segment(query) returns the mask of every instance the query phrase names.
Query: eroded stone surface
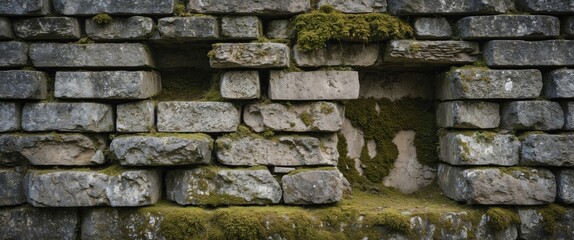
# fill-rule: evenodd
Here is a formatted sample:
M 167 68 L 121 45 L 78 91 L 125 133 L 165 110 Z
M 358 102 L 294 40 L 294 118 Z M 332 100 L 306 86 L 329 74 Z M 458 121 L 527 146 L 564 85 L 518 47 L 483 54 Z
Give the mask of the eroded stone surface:
M 543 130 L 550 130 L 561 129 L 564 124 L 564 113 L 559 103 L 548 101 L 515 101 L 511 102 L 505 103 L 501 106 L 501 127 L 507 129 Z
M 566 211 L 550 225 L 547 217 L 555 217 L 551 215 L 542 215 L 542 209 L 534 209 L 519 209 L 518 213 L 521 223 L 519 230 L 520 239 L 570 239 L 574 237 L 574 215 L 574 210 L 570 208 L 566 208 Z M 546 231 L 545 228 L 554 229 L 556 230 L 552 232 Z
M 114 131 L 115 127 L 114 128 L 113 110 L 111 105 L 99 103 L 79 102 L 74 103 L 56 102 L 48 102 L 44 103 L 29 103 L 24 106 L 22 113 L 22 128 L 26 131 L 56 131 L 79 132 L 109 132 Z
M 4 42 L 0 42 L 0 52 L 3 52 L 0 56 L 0 68 L 5 67 L 20 67 L 26 65 L 28 62 L 28 51 L 29 47 L 26 43 L 14 41 L 8 41 Z
M 120 18 L 114 17 L 111 22 L 104 24 L 98 24 L 90 19 L 86 20 L 86 33 L 90 39 L 97 40 L 144 40 L 150 38 L 154 32 L 155 24 L 152 18 L 139 16 L 133 16 L 128 18 Z
M 258 99 L 261 93 L 260 86 L 259 71 L 230 71 L 222 74 L 220 84 L 220 93 L 223 98 L 232 99 Z
M 262 34 L 262 22 L 258 17 L 254 16 L 224 16 L 221 21 L 221 33 L 223 37 L 238 39 L 255 39 L 259 38 Z
M 517 0 L 517 4 L 520 9 L 529 12 L 539 13 L 562 14 L 570 14 L 574 13 L 574 4 L 570 1 L 564 1 L 542 0 Z
M 161 223 L 167 218 L 162 214 L 154 213 L 147 211 L 139 212 L 143 209 L 129 208 L 90 208 L 85 210 L 82 215 L 81 230 L 81 239 L 87 240 L 110 239 L 163 239 L 164 237 L 160 232 Z
M 261 0 L 256 2 L 250 1 L 231 1 L 209 0 L 189 0 L 187 7 L 191 12 L 221 14 L 249 14 L 268 15 L 291 14 L 299 13 L 307 11 L 311 9 L 310 2 L 303 0 L 286 0 L 282 1 L 268 0 Z
M 452 33 L 451 25 L 449 23 L 446 18 L 417 18 L 414 23 L 415 37 L 418 39 L 447 39 L 451 37 Z
M 21 107 L 19 103 L 0 102 L 0 132 L 7 132 L 19 130 L 21 126 Z
M 56 72 L 55 81 L 55 88 L 54 93 L 57 98 L 79 98 L 90 99 L 94 98 L 101 99 L 146 99 L 154 96 L 161 91 L 161 82 L 159 73 L 148 71 L 112 71 L 82 72 L 75 71 L 73 72 Z
M 40 17 L 38 18 L 31 18 L 18 20 L 13 22 L 15 34 L 19 37 L 28 40 L 75 40 L 81 38 L 81 30 L 79 21 L 77 19 L 68 17 Z
M 0 206 L 5 206 L 18 205 L 26 202 L 26 197 L 24 193 L 24 188 L 23 183 L 24 173 L 15 169 L 0 169 L 0 186 L 3 186 L 0 189 Z M 0 212 L 0 216 L 2 215 Z
M 209 53 L 211 68 L 234 68 L 238 67 L 247 68 L 278 68 L 289 67 L 290 59 L 290 51 L 287 45 L 280 43 L 218 43 L 212 45 L 213 49 Z
M 453 165 L 493 165 L 510 166 L 517 165 L 519 161 L 519 151 L 521 144 L 519 140 L 514 136 L 509 134 L 499 134 L 490 132 L 476 131 L 475 132 L 459 133 L 449 133 L 440 137 L 439 144 L 440 151 L 439 156 L 440 160 Z
M 57 12 L 64 15 L 96 15 L 102 13 L 106 13 L 116 15 L 144 14 L 145 15 L 169 15 L 173 13 L 175 0 L 149 0 L 127 1 L 105 0 L 84 0 L 80 1 L 72 0 L 54 0 L 54 7 Z
M 2 219 L 3 224 L 0 225 L 0 235 L 6 239 L 76 239 L 78 233 L 76 228 L 80 220 L 78 210 L 73 208 L 61 208 L 57 209 L 51 208 L 35 208 L 28 205 L 24 205 L 13 208 L 5 208 L 0 211 L 0 219 Z
M 157 123 L 158 131 L 163 132 L 235 132 L 240 121 L 240 112 L 230 102 L 191 102 L 173 101 L 171 102 L 160 102 L 157 106 Z
M 559 69 L 550 72 L 544 76 L 544 93 L 546 97 L 551 98 L 574 98 L 574 69 Z
M 191 17 L 168 17 L 159 19 L 158 24 L 158 28 L 162 38 L 173 39 L 213 39 L 219 37 L 219 30 L 217 18 L 210 16 L 193 16 Z
M 25 15 L 29 16 L 44 15 L 50 13 L 50 0 L 4 0 L 0 7 L 0 15 Z
M 0 99 L 35 99 L 39 100 L 47 98 L 48 75 L 44 72 L 27 70 L 10 70 L 6 71 L 0 71 Z
M 529 15 L 498 15 L 494 16 L 477 16 L 465 17 L 457 22 L 457 34 L 464 39 L 494 39 L 498 38 L 511 39 L 537 39 L 557 37 L 560 33 L 560 22 L 558 18 L 551 16 Z
M 294 28 L 289 20 L 271 20 L 267 25 L 266 32 L 265 30 L 265 35 L 269 38 L 274 38 L 287 39 L 292 37 L 294 33 Z
M 332 66 L 370 66 L 374 65 L 378 58 L 380 45 L 378 44 L 342 44 L 344 45 L 336 44 L 328 44 L 325 48 L 309 51 L 300 50 L 296 45 L 293 49 L 293 58 L 298 66 L 305 67 Z
M 574 166 L 574 135 L 566 134 L 568 135 L 540 134 L 530 134 L 525 136 L 522 145 L 522 151 L 521 164 L 531 166 Z
M 306 205 L 309 204 L 323 204 L 332 203 L 340 201 L 343 195 L 344 187 L 346 180 L 338 170 L 314 170 L 311 169 L 289 174 L 282 177 L 283 199 L 286 204 Z
M 514 8 L 514 1 L 506 0 L 471 0 L 467 1 L 447 0 L 428 0 L 424 1 L 416 0 L 387 0 L 389 12 L 398 15 L 426 15 L 437 14 L 444 15 L 467 14 L 496 14 L 505 13 Z
M 268 129 L 275 131 L 305 132 L 308 131 L 318 131 L 335 132 L 341 129 L 344 115 L 343 107 L 337 104 L 329 102 L 314 102 L 308 103 L 289 105 L 278 103 L 260 103 L 247 105 L 244 109 L 244 113 L 243 118 L 245 123 L 257 132 L 262 132 Z
M 116 131 L 121 132 L 149 132 L 155 130 L 155 103 L 151 100 L 146 101 L 142 101 L 117 105 L 116 118 Z
M 273 100 L 333 100 L 354 99 L 358 98 L 359 92 L 359 80 L 358 73 L 354 71 L 322 71 L 300 72 L 271 71 L 270 78 L 268 97 Z
M 437 111 L 437 125 L 441 127 L 450 128 L 485 129 L 498 127 L 500 121 L 499 110 L 499 106 L 497 103 L 478 101 L 452 101 L 448 102 L 443 102 L 438 105 Z
M 568 40 L 556 40 L 534 41 L 508 40 L 494 40 L 486 43 L 483 52 L 486 63 L 489 67 L 526 67 L 535 66 L 540 67 L 563 66 L 574 66 L 574 54 L 571 54 L 571 51 L 574 47 L 574 41 Z
M 457 41 L 428 41 L 406 40 L 391 40 L 385 45 L 384 54 L 384 62 L 391 62 L 423 63 L 438 64 L 459 64 L 472 63 L 478 59 L 479 50 L 479 46 L 477 42 Z
M 327 5 L 331 5 L 336 9 L 343 12 L 348 13 L 360 13 L 381 12 L 385 12 L 387 7 L 387 0 L 321 0 L 318 2 L 318 6 Z

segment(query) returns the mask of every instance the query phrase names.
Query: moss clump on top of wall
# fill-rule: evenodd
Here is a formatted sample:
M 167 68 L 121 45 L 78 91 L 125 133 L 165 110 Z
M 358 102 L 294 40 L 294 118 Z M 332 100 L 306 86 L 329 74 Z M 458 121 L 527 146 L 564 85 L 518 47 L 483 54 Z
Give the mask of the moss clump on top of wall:
M 497 231 L 502 231 L 508 229 L 512 225 L 519 225 L 521 222 L 518 214 L 511 210 L 503 208 L 497 207 L 490 207 L 486 213 L 490 220 L 488 223 L 490 227 Z
M 355 40 L 366 42 L 378 41 L 386 39 L 394 39 L 407 38 L 413 36 L 413 29 L 408 23 L 396 17 L 382 13 L 352 14 L 344 14 L 328 5 L 323 5 L 319 10 L 297 16 L 292 20 L 297 34 L 297 46 L 302 50 L 309 51 L 325 47 L 326 42 L 330 40 Z

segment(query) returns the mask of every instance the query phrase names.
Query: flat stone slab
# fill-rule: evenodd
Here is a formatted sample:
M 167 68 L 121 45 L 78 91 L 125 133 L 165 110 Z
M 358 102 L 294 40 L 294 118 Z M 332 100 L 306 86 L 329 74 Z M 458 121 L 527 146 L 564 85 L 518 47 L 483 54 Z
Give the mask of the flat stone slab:
M 310 2 L 303 0 L 285 0 L 281 1 L 267 0 L 262 0 L 254 2 L 234 1 L 225 2 L 218 0 L 189 0 L 187 7 L 188 10 L 192 12 L 214 14 L 245 14 L 268 15 L 283 15 L 288 14 L 290 15 L 305 12 L 311 10 Z
M 12 27 L 11 21 L 7 18 L 3 17 L 0 17 L 0 40 L 9 40 L 14 38 L 15 36 L 13 32 Z
M 78 210 L 73 208 L 62 208 L 58 209 L 48 208 L 35 208 L 28 205 L 23 205 L 12 208 L 3 208 L 0 212 L 0 219 L 4 220 L 0 227 L 0 237 L 7 239 L 78 239 L 78 234 L 77 227 L 80 222 L 80 215 Z
M 546 97 L 551 98 L 574 98 L 574 69 L 559 69 L 550 72 L 544 76 L 544 93 Z
M 278 43 L 218 43 L 212 45 L 212 50 L 208 53 L 210 64 L 212 68 L 284 68 L 289 67 L 290 59 L 290 52 L 289 48 L 286 44 Z
M 359 76 L 357 71 L 322 71 L 300 72 L 271 71 L 270 75 L 268 95 L 269 99 L 276 100 L 334 100 L 357 99 L 359 96 Z
M 240 111 L 228 102 L 193 102 L 173 101 L 171 102 L 159 102 L 157 105 L 157 123 L 158 131 L 163 132 L 235 132 L 240 121 Z
M 413 24 L 415 36 L 418 39 L 448 39 L 452 36 L 453 32 L 450 24 L 446 18 L 417 18 Z
M 120 164 L 126 166 L 163 166 L 184 165 L 207 164 L 211 163 L 211 152 L 213 148 L 213 139 L 207 135 L 201 134 L 178 134 L 176 135 L 157 136 L 151 135 L 139 135 L 135 136 L 131 135 L 120 136 L 113 139 L 110 145 L 110 151 L 115 159 L 119 160 Z
M 466 1 L 450 0 L 427 0 L 423 1 L 415 0 L 387 0 L 388 4 L 388 11 L 395 15 L 440 15 L 481 14 L 498 14 L 505 13 L 513 9 L 513 2 L 506 0 L 496 1 L 486 0 L 470 0 Z
M 14 169 L 0 169 L 0 184 L 3 188 L 0 188 L 0 206 L 7 206 L 18 205 L 22 204 L 26 202 L 26 197 L 24 193 L 24 188 L 23 183 L 24 173 L 21 172 Z
M 142 206 L 155 204 L 159 199 L 161 195 L 161 180 L 159 172 L 152 170 L 127 170 L 115 169 L 111 173 L 102 172 L 81 171 L 71 170 L 29 170 L 25 177 L 25 183 L 27 186 L 27 200 L 32 206 L 39 207 L 66 207 L 99 206 L 126 207 Z
M 486 43 L 483 52 L 486 63 L 489 67 L 533 67 L 531 66 L 542 67 L 574 66 L 574 55 L 570 53 L 574 46 L 574 41 L 570 40 L 556 40 L 534 41 L 506 40 L 494 40 Z
M 243 117 L 244 123 L 257 132 L 262 132 L 268 129 L 274 131 L 297 132 L 319 131 L 322 132 L 335 132 L 340 130 L 342 126 L 344 115 L 343 107 L 335 103 L 327 102 L 314 102 L 310 103 L 305 103 L 289 105 L 278 103 L 258 103 L 245 106 Z
M 149 17 L 137 16 L 133 16 L 128 18 L 122 18 L 114 17 L 111 22 L 104 24 L 97 24 L 91 19 L 87 19 L 85 23 L 86 33 L 89 38 L 97 41 L 102 40 L 142 40 L 149 39 L 153 34 L 156 26 L 153 19 Z
M 228 136 L 219 137 L 216 141 L 217 151 L 217 158 L 219 162 L 225 165 L 238 166 L 254 166 L 259 165 L 282 166 L 303 166 L 326 165 L 333 166 L 337 165 L 339 154 L 336 147 L 338 140 L 335 134 L 330 134 L 319 138 L 306 136 L 281 136 L 271 139 L 266 139 L 257 135 L 240 137 Z
M 227 38 L 238 39 L 256 39 L 262 36 L 262 23 L 260 19 L 256 16 L 224 16 L 221 20 L 221 28 L 222 36 Z
M 457 34 L 464 39 L 495 39 L 499 38 L 510 39 L 540 39 L 557 37 L 560 33 L 560 22 L 557 17 L 536 15 L 497 15 L 493 16 L 473 16 L 463 18 L 457 22 Z
M 142 101 L 116 105 L 116 132 L 149 132 L 155 130 L 155 104 L 151 99 L 146 101 Z
M 0 99 L 32 99 L 41 100 L 46 98 L 47 96 L 48 74 L 39 71 L 23 70 L 9 70 L 5 71 L 0 71 Z
M 0 68 L 7 67 L 20 67 L 24 66 L 28 64 L 28 52 L 29 48 L 27 44 L 22 42 L 12 41 L 6 41 L 4 42 L 0 42 L 0 52 L 3 52 L 0 56 Z
M 469 168 L 456 167 L 444 164 L 440 164 L 438 170 L 438 179 L 439 186 L 444 195 L 458 202 L 464 202 L 468 204 L 495 205 L 536 205 L 552 203 L 556 195 L 556 184 L 555 177 L 550 170 L 539 168 Z
M 477 42 L 457 41 L 428 41 L 406 40 L 390 40 L 385 44 L 384 57 L 384 62 L 398 63 L 418 63 L 441 64 L 462 64 L 475 62 L 478 58 L 479 50 L 479 46 Z
M 437 125 L 444 128 L 455 128 L 478 129 L 498 128 L 500 120 L 499 109 L 499 104 L 490 102 L 478 101 L 451 101 L 449 102 L 443 102 L 438 105 L 437 112 Z
M 522 149 L 521 164 L 528 166 L 574 166 L 574 135 L 567 134 L 563 135 L 545 134 L 530 134 L 526 136 L 522 142 Z
M 225 205 L 260 205 L 275 204 L 281 201 L 282 192 L 279 184 L 267 169 L 220 169 L 212 167 L 205 167 L 188 170 L 177 170 L 168 172 L 166 178 L 166 190 L 168 199 L 176 202 L 181 205 L 208 205 L 212 206 Z
M 162 18 L 158 20 L 158 28 L 162 38 L 169 39 L 180 39 L 178 40 L 186 39 L 205 40 L 214 39 L 219 37 L 219 25 L 217 19 L 211 16 L 194 16 L 190 17 L 172 17 Z
M 556 171 L 557 191 L 557 201 L 568 204 L 574 204 L 574 171 L 570 169 L 560 169 Z
M 105 13 L 115 15 L 135 15 L 139 14 L 144 15 L 171 15 L 173 12 L 175 0 L 149 0 L 127 1 L 105 0 L 84 0 L 80 1 L 72 0 L 54 0 L 54 7 L 57 12 L 63 15 L 96 15 L 101 13 Z
M 32 18 L 17 20 L 13 23 L 15 33 L 20 38 L 27 40 L 78 40 L 81 36 L 81 30 L 79 21 L 75 18 L 65 17 L 39 17 L 37 18 Z
M 517 3 L 519 9 L 525 11 L 533 13 L 557 14 L 570 14 L 574 13 L 574 6 L 571 1 L 564 1 L 542 0 L 518 0 Z
M 169 219 L 165 212 L 158 213 L 149 211 L 138 211 L 145 209 L 135 208 L 113 208 L 109 207 L 103 208 L 91 208 L 83 209 L 81 224 L 81 239 L 87 240 L 108 239 L 165 239 L 161 232 L 161 224 L 165 221 Z
M 489 165 L 510 166 L 517 165 L 519 161 L 521 143 L 514 135 L 508 134 L 500 134 L 491 132 L 479 131 L 458 132 L 448 133 L 440 137 L 439 144 L 439 157 L 441 161 L 454 165 Z
M 0 163 L 7 165 L 16 165 L 27 164 L 41 166 L 52 166 L 50 165 L 65 166 L 99 165 L 106 162 L 105 153 L 107 149 L 106 140 L 103 136 L 99 135 L 67 134 L 62 134 L 51 133 L 47 134 L 10 134 L 0 135 Z
M 26 131 L 54 131 L 77 132 L 110 132 L 115 130 L 114 126 L 113 109 L 111 105 L 99 103 L 79 102 L 75 103 L 53 102 L 47 102 L 45 103 L 29 103 L 24 106 L 22 113 L 22 128 Z
M 261 92 L 259 72 L 257 71 L 229 71 L 222 74 L 220 81 L 220 92 L 222 97 L 228 99 L 259 99 Z
M 293 58 L 297 66 L 306 67 L 333 66 L 371 66 L 375 64 L 380 54 L 380 44 L 356 44 L 350 43 L 348 44 L 329 44 L 324 48 L 311 51 L 306 51 L 300 50 L 296 45 L 293 49 Z
M 535 98 L 539 96 L 543 86 L 542 75 L 540 71 L 535 69 L 519 70 L 496 70 L 476 67 L 478 68 L 460 68 L 449 71 L 443 76 L 438 79 L 436 96 L 442 100 L 463 99 L 516 99 Z
M 286 204 L 302 205 L 317 204 L 324 204 L 337 202 L 341 200 L 345 186 L 346 179 L 344 178 L 342 173 L 335 169 L 331 170 L 319 170 L 307 169 L 309 170 L 296 171 L 282 177 L 283 199 Z
M 387 0 L 318 0 L 318 6 L 327 5 L 331 5 L 336 9 L 345 13 L 361 13 L 382 12 L 386 12 L 387 8 Z
M 0 132 L 5 132 L 16 131 L 21 128 L 21 106 L 19 103 L 9 102 L 0 102 Z
M 0 5 L 0 15 L 26 16 L 34 16 L 45 15 L 50 13 L 50 0 L 4 0 L 2 5 Z
M 514 101 L 502 104 L 501 109 L 501 128 L 508 129 L 537 130 L 552 130 L 561 129 L 564 124 L 564 113 L 559 103 L 547 101 Z
M 33 64 L 36 67 L 80 68 L 143 68 L 154 67 L 154 63 L 151 54 L 145 45 L 137 43 L 109 43 L 87 44 L 49 43 L 31 43 L 29 54 Z
M 75 71 L 73 72 L 56 72 L 55 79 L 55 86 L 54 95 L 58 98 L 83 99 L 146 99 L 157 95 L 161 90 L 161 82 L 159 73 L 150 71 L 101 71 L 95 72 Z

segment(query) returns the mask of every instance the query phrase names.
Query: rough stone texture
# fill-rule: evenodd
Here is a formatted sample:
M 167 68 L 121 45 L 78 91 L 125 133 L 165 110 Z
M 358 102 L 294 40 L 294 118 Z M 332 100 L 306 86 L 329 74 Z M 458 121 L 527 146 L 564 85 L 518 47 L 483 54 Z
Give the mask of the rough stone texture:
M 21 107 L 19 103 L 4 102 L 0 102 L 0 132 L 5 132 L 16 131 L 21 128 Z
M 272 170 L 273 173 L 278 174 L 286 174 L 294 171 L 297 169 L 294 167 L 273 167 Z
M 56 98 L 71 98 L 90 99 L 94 98 L 101 99 L 146 99 L 154 96 L 161 91 L 161 82 L 159 73 L 148 71 L 109 71 L 87 72 L 79 72 L 56 72 L 55 79 L 55 88 L 54 93 Z
M 172 39 L 195 39 L 200 40 L 214 39 L 219 37 L 219 26 L 217 19 L 211 16 L 193 16 L 191 17 L 168 17 L 159 19 L 158 24 L 159 31 L 162 37 L 163 38 Z
M 81 38 L 81 30 L 79 21 L 75 18 L 65 17 L 39 17 L 37 18 L 32 18 L 17 20 L 13 22 L 15 34 L 20 38 L 28 40 L 75 40 Z
M 479 50 L 479 46 L 477 42 L 457 41 L 428 41 L 406 40 L 391 40 L 385 45 L 384 56 L 384 62 L 391 62 L 423 63 L 434 64 L 459 64 L 472 63 L 478 59 Z
M 539 209 L 534 208 L 530 209 L 518 209 L 518 213 L 521 223 L 519 230 L 519 235 L 520 239 L 532 240 L 541 239 L 570 239 L 574 238 L 574 209 L 566 208 L 566 211 L 556 221 L 548 224 L 554 224 L 550 226 L 557 230 L 552 233 L 545 231 L 545 226 L 547 221 Z
M 222 97 L 228 99 L 259 99 L 261 91 L 260 86 L 259 71 L 230 71 L 225 73 L 221 76 L 220 87 L 220 92 Z
M 292 14 L 305 12 L 311 10 L 310 2 L 303 0 L 291 0 L 277 1 L 273 0 L 247 1 L 231 1 L 209 0 L 189 0 L 187 7 L 190 12 L 220 14 L 246 14 L 271 15 Z
M 4 17 L 0 17 L 0 40 L 7 40 L 12 39 L 14 38 L 14 34 L 12 30 L 12 26 L 10 21 L 9 19 Z
M 0 42 L 0 52 L 2 53 L 0 56 L 0 68 L 5 67 L 20 67 L 26 65 L 28 62 L 28 51 L 29 47 L 26 43 L 14 41 L 8 41 L 4 42 Z
M 241 166 L 269 165 L 274 166 L 287 166 L 336 165 L 339 155 L 337 149 L 337 135 L 331 134 L 319 138 L 304 136 L 280 136 L 276 139 L 267 139 L 257 136 L 246 136 L 237 138 L 230 136 L 219 137 L 216 141 L 217 151 L 217 160 L 224 165 Z
M 128 1 L 106 0 L 84 0 L 80 1 L 68 0 L 54 0 L 54 7 L 57 12 L 64 15 L 96 15 L 102 13 L 106 13 L 114 15 L 127 15 L 131 14 L 136 15 L 136 14 L 149 15 L 171 15 L 173 12 L 175 0 L 148 0 Z
M 363 166 L 364 166 L 360 159 L 361 153 L 365 145 L 365 141 L 364 132 L 360 129 L 354 126 L 349 119 L 345 118 L 343 124 L 341 131 L 342 136 L 346 139 L 347 145 L 346 143 L 347 156 L 354 161 L 354 166 L 346 166 L 349 167 L 353 167 L 360 174 L 358 175 L 363 175 L 364 171 Z M 397 148 L 408 148 L 408 146 L 402 147 L 397 146 Z
M 114 131 L 114 127 L 113 110 L 111 105 L 96 103 L 81 102 L 75 103 L 53 102 L 47 102 L 45 103 L 29 103 L 24 106 L 22 116 L 22 128 L 26 131 L 55 131 L 78 132 L 105 132 Z
M 259 38 L 262 34 L 262 22 L 258 17 L 254 16 L 222 16 L 221 33 L 222 37 L 238 39 L 255 39 Z
M 315 170 L 309 169 L 294 173 L 289 174 L 282 177 L 283 195 L 284 202 L 287 204 L 305 205 L 310 204 L 324 204 L 337 202 L 341 200 L 345 186 L 346 179 L 344 177 L 338 170 Z
M 564 14 L 570 14 L 574 13 L 574 5 L 571 1 L 565 0 L 517 0 L 517 4 L 520 9 L 524 11 L 536 13 Z
M 574 35 L 574 16 L 570 16 L 570 17 L 565 18 L 562 28 L 562 32 L 568 36 L 573 37 Z
M 359 74 L 360 88 L 359 97 L 370 98 L 386 98 L 392 101 L 407 97 L 411 98 L 434 99 L 434 94 L 432 80 L 434 76 L 425 73 L 405 72 L 360 72 Z
M 476 131 L 465 133 L 448 133 L 440 137 L 439 144 L 439 157 L 441 161 L 454 165 L 490 165 L 511 166 L 519 164 L 520 149 L 521 143 L 514 135 L 506 134 L 500 134 L 489 132 Z
M 495 70 L 484 68 L 460 68 L 448 72 L 443 76 L 438 79 L 437 88 L 437 97 L 442 100 L 461 99 L 516 99 L 535 98 L 539 96 L 543 86 L 542 75 L 540 71 L 535 69 L 523 70 Z
M 0 135 L 0 163 L 6 165 L 15 165 L 26 164 L 44 166 L 52 165 L 65 166 L 97 165 L 105 163 L 106 159 L 104 154 L 107 148 L 105 138 L 100 135 L 62 134 L 50 133 L 52 134 L 12 134 Z
M 34 99 L 41 100 L 47 97 L 48 74 L 38 71 L 22 70 L 9 70 L 7 71 L 0 71 L 0 99 Z
M 445 196 L 460 202 L 465 202 L 471 204 L 506 205 L 534 205 L 547 204 L 554 201 L 556 194 L 556 185 L 555 176 L 548 169 L 522 168 L 485 168 L 467 169 L 444 164 L 440 164 L 438 170 L 439 187 Z
M 574 102 L 566 102 L 562 104 L 562 106 L 565 114 L 564 123 L 564 129 L 567 130 L 574 130 Z
M 170 136 L 156 136 L 152 135 L 148 136 L 122 136 L 114 138 L 110 145 L 110 151 L 115 159 L 119 160 L 120 164 L 126 166 L 166 166 L 179 165 L 202 164 L 209 164 L 211 159 L 211 151 L 213 147 L 213 140 L 208 135 L 198 134 L 181 134 Z
M 4 0 L 0 6 L 0 15 L 23 15 L 30 16 L 45 15 L 50 13 L 50 0 Z
M 275 204 L 280 202 L 282 194 L 280 185 L 267 169 L 220 169 L 208 167 L 209 168 L 198 168 L 190 170 L 177 170 L 168 172 L 166 178 L 166 190 L 168 199 L 182 205 L 260 205 Z
M 446 18 L 417 18 L 414 23 L 414 31 L 416 39 L 449 39 L 452 35 L 452 31 L 450 23 L 448 22 Z
M 445 128 L 451 128 L 480 129 L 497 128 L 500 122 L 499 107 L 497 103 L 478 101 L 452 101 L 450 102 L 443 102 L 438 105 L 437 112 L 437 126 Z
M 161 233 L 160 227 L 166 215 L 148 211 L 140 211 L 144 209 L 124 208 L 90 208 L 85 210 L 82 215 L 81 231 L 81 240 L 88 240 L 111 239 L 145 239 L 149 240 L 156 239 L 166 239 Z
M 545 75 L 544 80 L 544 93 L 546 97 L 551 98 L 574 98 L 574 69 L 558 69 L 551 72 Z
M 336 9 L 345 13 L 359 13 L 382 12 L 386 12 L 387 8 L 387 0 L 319 0 L 318 6 L 327 5 L 331 5 Z
M 28 202 L 36 207 L 64 207 L 97 206 L 127 207 L 151 205 L 156 203 L 160 197 L 161 193 L 161 180 L 159 172 L 152 170 L 121 170 L 120 172 L 108 174 L 101 172 L 79 171 L 70 170 L 60 171 L 51 171 L 29 170 L 25 177 L 26 192 Z
M 279 43 L 219 43 L 213 45 L 213 49 L 209 53 L 211 68 L 234 68 L 238 67 L 247 68 L 276 68 L 289 67 L 290 59 L 290 51 L 287 45 Z
M 331 66 L 373 66 L 379 57 L 379 44 L 342 44 L 344 45 L 336 44 L 329 44 L 324 48 L 311 51 L 304 51 L 295 46 L 293 49 L 293 58 L 297 66 L 306 67 Z
M 274 39 L 275 38 L 284 39 L 288 39 L 292 37 L 294 33 L 294 28 L 289 20 L 273 20 L 268 23 L 265 33 L 266 37 Z
M 31 44 L 29 54 L 34 66 L 38 67 L 79 68 L 111 68 L 116 67 L 141 68 L 154 66 L 153 58 L 145 45 L 137 43 L 112 43 L 90 44 L 47 43 L 35 43 Z
M 470 0 L 466 1 L 450 0 L 388 0 L 388 11 L 396 15 L 447 15 L 470 14 L 496 14 L 505 13 L 514 8 L 513 1 L 507 0 Z
M 574 135 L 560 135 L 538 134 L 529 134 L 524 139 L 522 145 L 522 153 L 521 164 L 529 166 L 574 166 Z
M 574 171 L 569 169 L 560 169 L 556 171 L 557 191 L 557 201 L 568 204 L 574 204 Z
M 465 17 L 457 22 L 457 34 L 464 39 L 495 39 L 499 38 L 510 39 L 537 39 L 557 37 L 560 33 L 560 22 L 558 18 L 551 16 L 529 15 L 498 15 L 494 16 L 477 16 Z
M 22 172 L 15 169 L 0 169 L 0 186 L 3 186 L 0 189 L 0 206 L 5 206 L 18 205 L 26 202 L 26 197 L 24 193 L 23 181 L 24 175 Z M 0 216 L 2 215 L 0 212 Z
M 571 50 L 574 48 L 574 41 L 566 40 L 525 41 L 515 40 L 494 40 L 486 43 L 483 49 L 484 56 L 486 63 L 489 67 L 521 67 L 538 66 L 542 67 L 569 66 L 574 66 L 574 55 Z
M 144 40 L 150 38 L 154 32 L 155 24 L 152 18 L 139 16 L 134 16 L 127 18 L 118 18 L 114 17 L 110 23 L 104 24 L 98 24 L 88 18 L 85 23 L 86 29 L 86 33 L 89 38 L 97 41 L 102 40 L 102 41 L 109 40 Z
M 150 100 L 148 101 L 142 101 L 117 105 L 116 118 L 116 132 L 149 132 L 155 130 L 155 103 Z
M 354 71 L 322 71 L 300 72 L 270 71 L 268 98 L 274 100 L 333 100 L 356 99 L 359 95 L 359 80 L 358 73 Z
M 4 239 L 77 239 L 77 230 L 76 228 L 80 221 L 77 209 L 69 208 L 61 208 L 57 209 L 49 208 L 35 208 L 28 205 L 23 205 L 13 208 L 4 208 L 0 210 L 0 218 L 3 224 L 0 225 L 0 235 Z
M 163 132 L 235 132 L 240 121 L 240 112 L 230 102 L 191 102 L 173 101 L 171 102 L 160 102 L 157 106 L 157 123 L 158 131 Z
M 268 129 L 275 131 L 302 132 L 313 131 L 318 131 L 335 132 L 340 130 L 343 122 L 344 114 L 343 107 L 337 104 L 329 102 L 314 102 L 289 105 L 278 103 L 259 103 L 247 105 L 244 109 L 244 113 L 243 117 L 245 124 L 249 126 L 256 132 L 262 132 Z
M 564 124 L 564 113 L 559 103 L 547 101 L 514 101 L 512 102 L 504 103 L 501 108 L 501 122 L 500 126 L 505 129 L 541 130 L 550 130 L 561 129 Z

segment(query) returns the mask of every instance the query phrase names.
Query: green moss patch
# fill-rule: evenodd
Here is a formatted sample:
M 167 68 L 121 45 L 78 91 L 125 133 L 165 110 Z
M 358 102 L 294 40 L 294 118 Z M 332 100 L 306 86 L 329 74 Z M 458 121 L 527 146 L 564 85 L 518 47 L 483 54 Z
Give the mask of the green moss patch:
M 113 20 L 111 16 L 105 13 L 101 13 L 93 17 L 92 20 L 93 21 L 97 24 L 102 25 L 108 24 L 109 23 Z
M 492 207 L 488 209 L 486 214 L 490 219 L 488 225 L 493 229 L 497 231 L 502 231 L 506 229 L 512 225 L 520 225 L 520 219 L 518 214 L 512 210 L 498 207 Z

